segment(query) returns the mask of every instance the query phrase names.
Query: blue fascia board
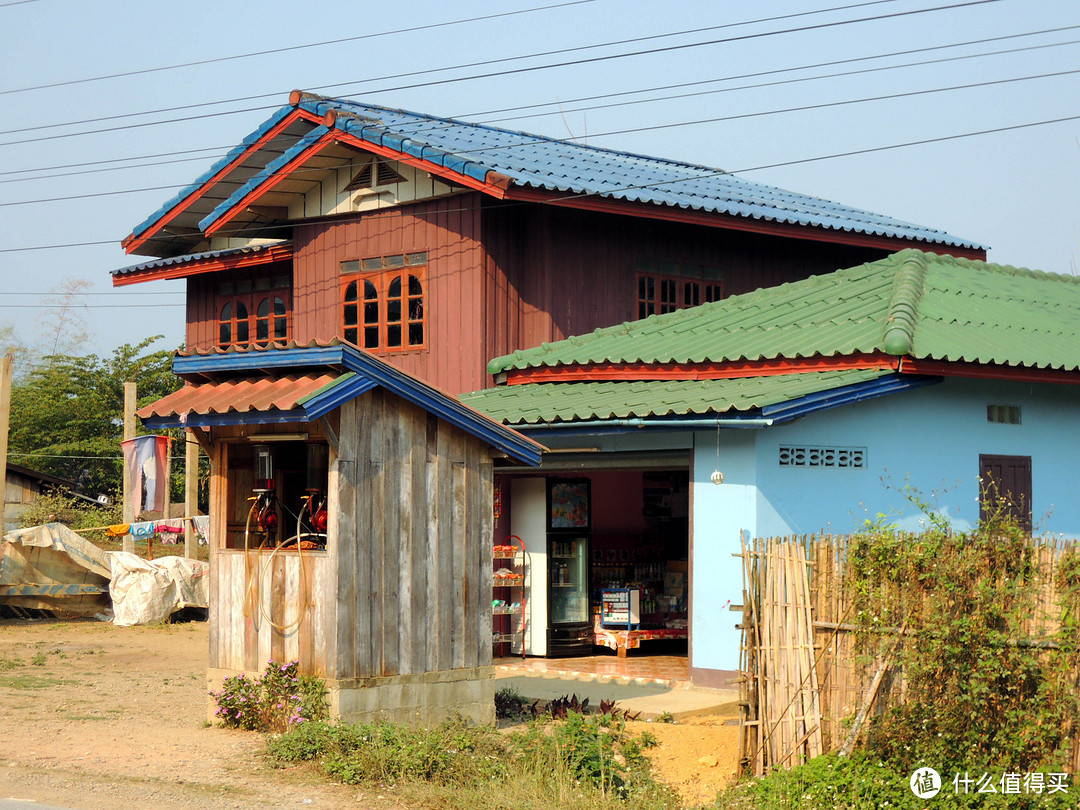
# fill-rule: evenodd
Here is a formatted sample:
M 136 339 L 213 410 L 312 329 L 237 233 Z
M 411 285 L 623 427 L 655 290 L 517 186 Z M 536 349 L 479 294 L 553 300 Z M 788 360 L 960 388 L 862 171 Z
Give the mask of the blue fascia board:
M 514 431 L 495 422 L 461 403 L 382 361 L 346 345 L 325 346 L 205 355 L 175 356 L 172 369 L 178 376 L 218 374 L 228 372 L 334 366 L 342 367 L 358 375 L 352 395 L 344 398 L 335 405 L 322 410 L 335 396 L 336 387 L 304 402 L 305 408 L 284 413 L 277 421 L 304 421 L 316 418 L 351 398 L 379 385 L 488 443 L 525 464 L 539 466 L 542 451 L 529 440 L 516 436 Z M 208 415 L 204 417 L 189 415 L 185 424 L 189 426 L 258 423 L 266 418 L 266 413 L 250 414 L 248 421 L 200 421 L 207 418 L 243 418 L 244 414 Z M 143 421 L 148 428 L 180 427 L 179 418 L 155 417 Z
M 277 111 L 219 160 L 193 182 L 183 189 L 132 230 L 132 236 L 139 236 L 163 216 L 200 188 L 219 171 L 234 160 L 267 132 L 295 109 L 290 104 Z
M 786 402 L 761 407 L 762 416 L 771 418 L 777 423 L 789 421 L 809 414 L 900 392 L 940 383 L 943 379 L 939 377 L 891 374 L 870 381 L 806 395 Z
M 379 386 L 376 381 L 366 377 L 352 372 L 348 372 L 323 391 L 301 400 L 297 403 L 310 418 L 314 420 L 329 413 L 349 401 Z
M 173 360 L 173 372 L 179 376 L 194 375 L 209 375 L 227 372 L 334 366 L 341 366 L 343 361 L 343 346 L 328 346 L 229 353 L 222 354 L 175 356 Z
M 204 231 L 225 214 L 232 209 L 245 197 L 269 179 L 282 167 L 312 147 L 315 142 L 330 130 L 324 126 L 317 126 L 301 138 L 291 147 L 265 166 L 199 222 L 199 229 Z
M 529 442 L 519 440 L 511 430 L 408 375 L 378 360 L 344 347 L 346 351 L 343 359 L 345 367 L 376 381 L 386 389 L 488 443 L 516 459 L 531 466 L 540 466 L 541 450 Z
M 162 417 L 148 417 L 142 420 L 143 426 L 150 430 L 172 428 L 230 426 L 260 424 L 270 424 L 301 423 L 310 421 L 314 418 L 302 409 L 294 409 L 287 411 L 259 411 L 201 414 L 188 413 L 181 422 L 181 415 Z

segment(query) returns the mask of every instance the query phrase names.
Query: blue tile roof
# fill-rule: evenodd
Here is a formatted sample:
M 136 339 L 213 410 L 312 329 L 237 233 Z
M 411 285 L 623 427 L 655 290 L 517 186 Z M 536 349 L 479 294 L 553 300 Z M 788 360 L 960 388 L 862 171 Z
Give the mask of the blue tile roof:
M 196 195 L 208 181 L 298 108 L 321 118 L 330 111 L 337 115 L 333 126 L 360 139 L 431 162 L 478 181 L 489 182 L 491 172 L 507 177 L 515 186 L 575 196 L 582 195 L 856 234 L 917 241 L 941 246 L 985 250 L 986 246 L 936 230 L 849 206 L 740 178 L 717 168 L 640 155 L 490 126 L 373 105 L 351 100 L 299 94 L 295 104 L 281 108 L 233 150 L 134 229 L 132 237 L 139 237 L 184 201 Z M 296 122 L 219 179 L 220 188 L 193 204 L 189 226 L 213 224 L 242 196 L 269 177 L 270 164 L 281 165 L 285 153 L 293 157 L 311 146 L 310 131 L 319 125 L 312 122 Z M 155 243 L 151 249 L 165 251 L 170 245 Z
M 111 271 L 111 275 L 118 276 L 175 265 L 189 264 L 211 259 L 219 259 L 237 255 L 257 253 L 272 247 L 278 247 L 281 243 L 254 245 L 188 254 L 149 261 Z
M 435 162 L 482 181 L 490 170 L 510 177 L 516 184 L 543 190 L 590 195 L 785 223 L 979 249 L 986 246 L 936 230 L 856 208 L 740 178 L 716 168 L 639 155 L 485 125 L 392 109 L 349 100 L 304 96 L 299 105 L 320 115 L 333 110 L 339 116 L 334 126 L 359 138 Z

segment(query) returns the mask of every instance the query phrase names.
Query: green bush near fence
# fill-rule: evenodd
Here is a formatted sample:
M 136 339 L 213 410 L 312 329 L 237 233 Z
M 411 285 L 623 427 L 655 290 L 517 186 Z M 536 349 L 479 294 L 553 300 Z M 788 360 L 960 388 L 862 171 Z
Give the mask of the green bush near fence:
M 848 621 L 855 626 L 860 665 L 871 673 L 887 658 L 893 673 L 902 673 L 905 700 L 890 700 L 888 708 L 869 721 L 861 749 L 848 759 L 829 754 L 790 771 L 781 771 L 735 786 L 717 799 L 717 808 L 824 808 L 919 807 L 927 804 L 910 789 L 909 778 L 918 768 L 931 767 L 942 775 L 943 789 L 936 801 L 955 807 L 1073 807 L 1080 797 L 1080 786 L 1069 773 L 1068 758 L 1080 727 L 1080 558 L 1075 545 L 1036 539 L 1000 513 L 968 532 L 953 532 L 947 522 L 925 508 L 927 529 L 916 535 L 873 523 L 848 542 L 845 592 L 852 601 Z M 983 774 L 994 784 L 995 793 L 977 793 Z M 1037 792 L 1029 789 L 1028 773 L 1045 786 Z M 954 783 L 954 778 L 971 778 L 974 784 Z M 917 494 L 908 490 L 910 499 L 922 506 Z M 1067 786 L 1051 792 L 1050 783 Z M 898 674 L 892 688 L 902 688 Z

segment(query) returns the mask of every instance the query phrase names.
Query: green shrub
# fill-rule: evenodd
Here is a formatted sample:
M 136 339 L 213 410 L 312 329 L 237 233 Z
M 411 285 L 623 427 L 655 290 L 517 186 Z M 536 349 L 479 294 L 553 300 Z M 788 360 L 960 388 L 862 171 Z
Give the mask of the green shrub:
M 297 675 L 298 662 L 280 665 L 270 660 L 263 675 L 256 678 L 247 677 L 244 673 L 224 679 L 222 690 L 210 693 L 218 703 L 216 714 L 224 727 L 267 732 L 283 732 L 306 721 L 326 719 L 327 713 L 325 684 L 318 678 Z
M 634 737 L 626 732 L 623 720 L 606 715 L 586 716 L 571 711 L 564 720 L 533 721 L 526 731 L 505 735 L 492 728 L 466 725 L 463 720 L 448 721 L 433 729 L 412 729 L 389 723 L 354 725 L 349 724 L 305 723 L 268 742 L 269 755 L 281 762 L 316 762 L 331 778 L 351 784 L 400 785 L 414 791 L 427 791 L 418 804 L 451 808 L 483 808 L 554 807 L 578 810 L 627 806 L 647 810 L 678 807 L 677 796 L 654 779 L 641 749 L 655 744 L 655 739 Z

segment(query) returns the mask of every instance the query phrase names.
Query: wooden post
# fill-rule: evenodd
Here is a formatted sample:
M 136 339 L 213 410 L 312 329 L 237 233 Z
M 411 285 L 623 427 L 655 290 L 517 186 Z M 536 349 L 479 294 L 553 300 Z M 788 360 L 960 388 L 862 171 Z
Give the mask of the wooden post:
M 185 442 L 185 517 L 190 517 L 196 515 L 198 511 L 198 474 L 199 446 L 191 428 L 187 429 L 184 434 Z M 194 526 L 191 521 L 185 521 L 185 557 L 193 559 L 197 558 Z
M 10 408 L 13 362 L 13 355 L 9 354 L 0 360 L 0 535 L 5 531 L 4 521 L 7 501 L 6 478 Z
M 135 382 L 125 382 L 124 387 L 124 441 L 134 439 L 136 435 L 135 411 L 136 407 L 137 389 Z M 134 506 L 130 492 L 132 484 L 128 466 L 125 462 L 123 470 L 123 516 L 122 521 L 129 524 L 135 521 Z M 123 539 L 122 551 L 134 553 L 134 541 L 131 535 L 127 534 Z

